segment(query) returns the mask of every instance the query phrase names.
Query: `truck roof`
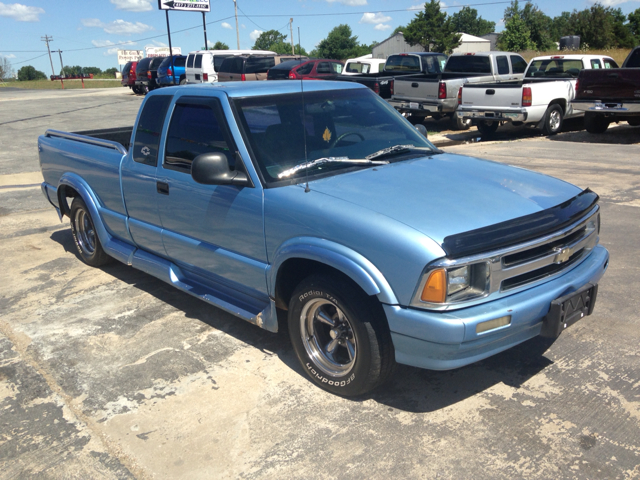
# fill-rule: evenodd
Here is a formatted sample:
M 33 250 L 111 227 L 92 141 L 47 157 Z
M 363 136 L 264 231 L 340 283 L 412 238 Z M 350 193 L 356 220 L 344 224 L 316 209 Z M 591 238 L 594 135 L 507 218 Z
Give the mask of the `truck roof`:
M 480 52 L 460 52 L 452 53 L 449 57 L 458 56 L 480 56 L 501 55 L 517 55 L 522 56 L 516 52 L 494 51 L 482 51 Z
M 273 95 L 304 92 L 355 89 L 368 89 L 365 86 L 357 83 L 334 81 L 317 81 L 309 80 L 305 81 L 285 80 L 269 80 L 271 81 L 230 82 L 204 83 L 163 88 L 150 93 L 150 95 L 157 92 L 179 94 L 183 95 L 196 94 L 204 94 L 207 90 L 211 91 L 213 89 L 224 91 L 229 97 L 239 97 Z
M 540 60 L 561 59 L 574 60 L 589 59 L 612 58 L 607 55 L 600 55 L 578 54 L 564 54 L 560 53 L 557 55 L 553 55 L 541 56 L 533 58 L 532 60 Z

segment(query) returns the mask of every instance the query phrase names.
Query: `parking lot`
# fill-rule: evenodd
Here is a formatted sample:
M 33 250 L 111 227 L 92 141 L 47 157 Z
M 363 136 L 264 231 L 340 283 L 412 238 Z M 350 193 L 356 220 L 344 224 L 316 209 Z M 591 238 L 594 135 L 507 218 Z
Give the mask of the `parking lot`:
M 429 120 L 425 123 L 434 141 L 445 151 L 488 159 L 549 174 L 599 193 L 602 210 L 601 242 L 611 253 L 609 269 L 600 284 L 595 312 L 567 330 L 550 347 L 538 338 L 478 363 L 457 370 L 437 372 L 399 366 L 391 382 L 364 398 L 344 399 L 322 391 L 307 380 L 286 337 L 264 331 L 178 291 L 154 278 L 118 262 L 96 270 L 78 260 L 67 217 L 62 223 L 41 194 L 36 140 L 48 128 L 71 131 L 132 125 L 142 99 L 124 88 L 103 90 L 28 91 L 0 90 L 0 286 L 0 479 L 19 478 L 243 478 L 370 479 L 383 478 L 640 478 L 640 257 L 640 127 L 618 126 L 601 135 L 590 135 L 572 123 L 565 132 L 550 138 L 514 127 L 506 128 L 490 142 L 479 141 L 477 131 L 447 132 Z

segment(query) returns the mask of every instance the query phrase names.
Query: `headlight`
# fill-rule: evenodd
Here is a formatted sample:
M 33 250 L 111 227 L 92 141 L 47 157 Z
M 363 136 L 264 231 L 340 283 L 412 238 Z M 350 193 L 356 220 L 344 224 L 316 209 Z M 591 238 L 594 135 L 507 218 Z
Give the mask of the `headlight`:
M 488 262 L 480 262 L 473 264 L 439 268 L 426 272 L 423 276 L 412 305 L 420 307 L 426 307 L 430 304 L 441 305 L 461 302 L 481 297 L 488 294 L 490 283 L 490 267 Z

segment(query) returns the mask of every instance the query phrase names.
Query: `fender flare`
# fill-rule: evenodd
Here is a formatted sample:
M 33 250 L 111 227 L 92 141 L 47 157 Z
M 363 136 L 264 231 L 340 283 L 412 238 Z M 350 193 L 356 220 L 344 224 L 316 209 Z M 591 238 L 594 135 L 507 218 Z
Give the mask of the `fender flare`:
M 274 255 L 274 259 L 267 273 L 268 288 L 270 292 L 275 292 L 277 275 L 280 268 L 286 261 L 294 258 L 312 260 L 329 266 L 345 274 L 364 290 L 367 295 L 374 295 L 384 304 L 395 305 L 399 304 L 395 294 L 384 276 L 372 262 L 357 252 L 343 245 L 324 239 L 313 237 L 299 237 L 288 240 L 279 247 Z

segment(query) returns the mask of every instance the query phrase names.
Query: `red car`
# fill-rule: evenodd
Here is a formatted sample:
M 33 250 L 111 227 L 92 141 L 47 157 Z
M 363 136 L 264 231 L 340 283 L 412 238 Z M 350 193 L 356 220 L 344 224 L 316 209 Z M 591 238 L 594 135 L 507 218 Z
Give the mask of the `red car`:
M 342 73 L 344 67 L 344 63 L 336 60 L 322 59 L 315 59 L 306 61 L 293 60 L 285 62 L 273 67 L 268 71 L 267 80 L 298 79 L 330 79 Z

